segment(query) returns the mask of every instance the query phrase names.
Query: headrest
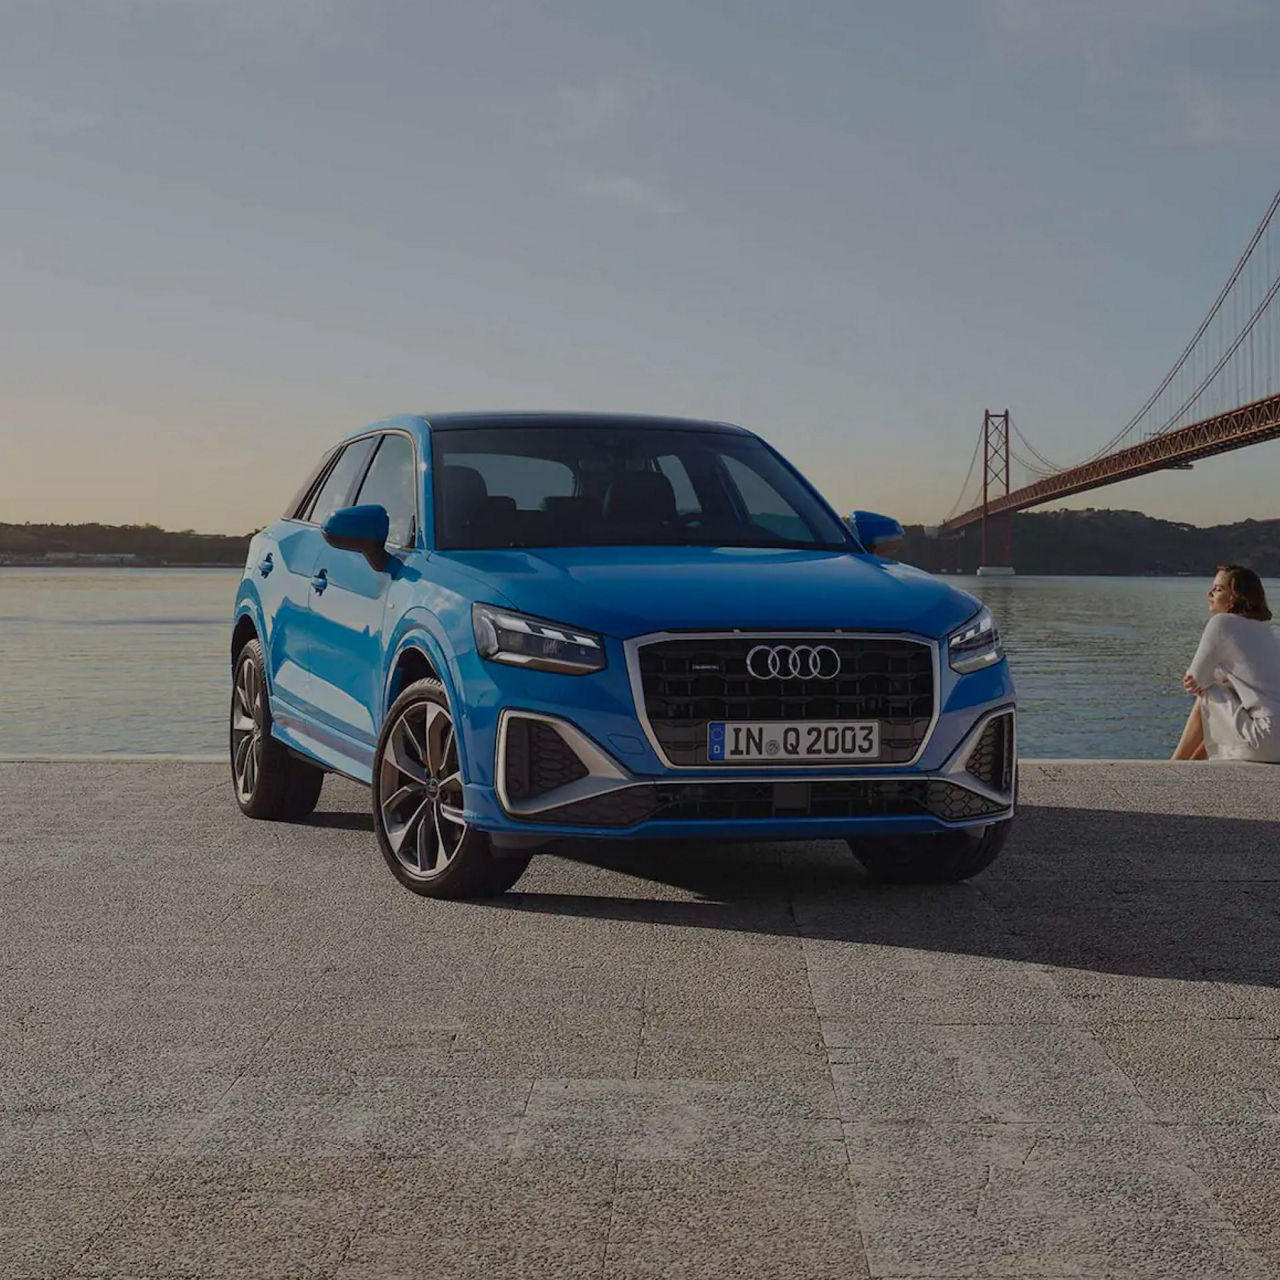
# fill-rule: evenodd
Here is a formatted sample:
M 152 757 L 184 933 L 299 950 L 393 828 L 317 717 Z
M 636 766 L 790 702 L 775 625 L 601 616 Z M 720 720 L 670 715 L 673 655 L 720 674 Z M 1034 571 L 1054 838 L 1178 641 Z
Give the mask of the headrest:
M 440 489 L 442 501 L 448 518 L 464 522 L 474 517 L 481 505 L 488 498 L 487 486 L 481 473 L 474 468 L 457 465 L 446 465 L 440 471 Z
M 579 495 L 571 496 L 560 496 L 554 495 L 544 498 L 541 505 L 558 535 L 580 534 L 588 522 L 594 523 L 596 507 L 589 497 Z
M 676 502 L 673 487 L 665 476 L 657 472 L 623 472 L 613 480 L 606 491 L 602 512 L 604 520 L 631 523 L 659 524 L 676 516 Z

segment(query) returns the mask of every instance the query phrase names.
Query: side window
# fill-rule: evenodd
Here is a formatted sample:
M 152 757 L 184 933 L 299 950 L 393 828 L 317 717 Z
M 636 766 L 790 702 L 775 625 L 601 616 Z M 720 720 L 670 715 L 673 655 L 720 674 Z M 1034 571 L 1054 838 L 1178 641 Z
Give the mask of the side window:
M 305 519 L 305 511 L 309 506 L 320 479 L 337 451 L 331 450 L 324 454 L 319 463 L 314 467 L 286 507 L 285 519 Z
M 320 487 L 307 518 L 316 523 L 322 524 L 329 515 L 347 504 L 348 496 L 362 474 L 376 443 L 376 438 L 371 437 L 353 443 L 345 447 Z
M 414 448 L 409 438 L 398 434 L 388 434 L 383 437 L 356 498 L 356 504 L 378 504 L 385 508 L 389 517 L 388 544 L 403 547 L 411 545 L 416 534 L 417 488 Z
M 677 513 L 681 515 L 696 513 L 701 511 L 701 505 L 685 465 L 677 455 L 669 454 L 654 459 L 658 468 L 671 484 L 675 497 Z

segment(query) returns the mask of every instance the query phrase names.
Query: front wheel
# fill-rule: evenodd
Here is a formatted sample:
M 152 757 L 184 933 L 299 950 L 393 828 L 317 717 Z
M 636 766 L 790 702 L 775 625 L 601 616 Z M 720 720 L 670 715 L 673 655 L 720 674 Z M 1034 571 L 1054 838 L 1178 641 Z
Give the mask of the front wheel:
M 378 843 L 388 867 L 403 886 L 420 895 L 447 899 L 494 896 L 511 888 L 530 863 L 530 855 L 496 856 L 487 834 L 470 827 L 464 819 L 463 785 L 456 730 L 444 687 L 434 679 L 422 679 L 408 686 L 391 707 L 379 738 L 372 787 L 373 816 Z
M 1007 820 L 979 829 L 954 830 L 931 834 L 848 841 L 851 852 L 872 878 L 885 883 L 910 884 L 962 882 L 976 875 L 990 865 L 1001 851 L 1010 833 L 1013 820 Z

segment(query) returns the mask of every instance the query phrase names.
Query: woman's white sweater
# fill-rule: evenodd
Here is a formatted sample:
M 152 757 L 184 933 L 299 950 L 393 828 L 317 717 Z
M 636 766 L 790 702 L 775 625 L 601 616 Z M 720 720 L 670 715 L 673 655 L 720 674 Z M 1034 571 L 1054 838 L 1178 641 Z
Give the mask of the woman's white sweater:
M 1256 760 L 1280 763 L 1280 639 L 1270 624 L 1233 614 L 1220 613 L 1210 616 L 1188 671 L 1194 683 L 1205 690 L 1202 704 L 1206 752 L 1210 758 Z

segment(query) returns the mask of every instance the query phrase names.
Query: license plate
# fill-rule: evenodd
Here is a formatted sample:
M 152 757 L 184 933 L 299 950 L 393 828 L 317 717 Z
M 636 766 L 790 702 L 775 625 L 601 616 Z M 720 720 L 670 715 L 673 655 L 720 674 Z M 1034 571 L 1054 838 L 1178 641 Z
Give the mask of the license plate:
M 708 724 L 707 759 L 712 762 L 742 762 L 761 761 L 786 763 L 878 758 L 880 751 L 880 725 L 879 721 L 857 722 L 770 722 L 712 722 Z

